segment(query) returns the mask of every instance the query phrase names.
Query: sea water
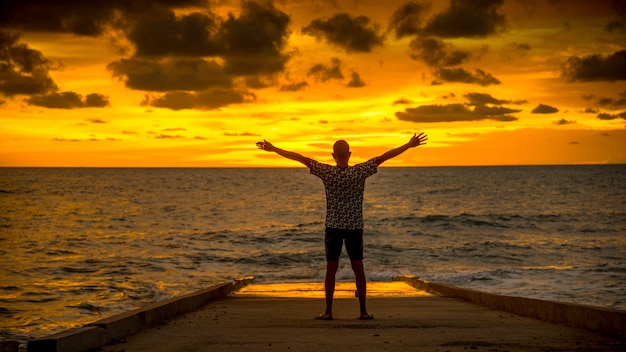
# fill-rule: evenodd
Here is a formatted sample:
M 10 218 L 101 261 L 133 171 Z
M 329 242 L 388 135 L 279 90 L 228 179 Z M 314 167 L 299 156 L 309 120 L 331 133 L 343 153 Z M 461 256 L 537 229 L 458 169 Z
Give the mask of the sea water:
M 25 340 L 77 326 L 164 299 L 198 290 L 213 284 L 252 275 L 260 282 L 323 281 L 325 266 L 323 240 L 325 202 L 323 184 L 305 168 L 264 169 L 0 168 L 0 338 Z M 626 310 L 626 165 L 601 165 L 593 166 L 549 166 L 382 168 L 366 182 L 364 206 L 365 269 L 369 281 L 389 281 L 395 275 L 415 275 L 428 280 L 495 293 Z M 353 280 L 345 251 L 341 258 L 338 280 Z

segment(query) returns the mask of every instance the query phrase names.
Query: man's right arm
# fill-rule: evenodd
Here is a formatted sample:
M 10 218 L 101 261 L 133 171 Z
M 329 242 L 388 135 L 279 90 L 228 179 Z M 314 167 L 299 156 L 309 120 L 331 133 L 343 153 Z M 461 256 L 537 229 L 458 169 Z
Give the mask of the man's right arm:
M 300 162 L 306 166 L 310 168 L 311 163 L 312 159 L 304 156 L 298 153 L 293 152 L 281 149 L 273 145 L 269 142 L 265 140 L 262 142 L 257 142 L 256 144 L 258 148 L 267 151 L 274 152 L 283 157 L 296 161 Z

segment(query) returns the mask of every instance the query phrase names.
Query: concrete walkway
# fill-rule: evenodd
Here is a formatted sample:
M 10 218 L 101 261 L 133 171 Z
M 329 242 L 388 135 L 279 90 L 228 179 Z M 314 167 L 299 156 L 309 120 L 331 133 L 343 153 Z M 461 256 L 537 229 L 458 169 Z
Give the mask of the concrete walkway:
M 172 351 L 349 351 L 490 351 L 626 351 L 626 340 L 576 328 L 562 326 L 486 308 L 456 299 L 437 296 L 416 289 L 403 282 L 368 283 L 368 309 L 376 318 L 369 321 L 358 321 L 358 302 L 354 295 L 354 283 L 339 283 L 337 288 L 333 321 L 321 321 L 312 319 L 324 310 L 323 285 L 319 283 L 279 284 L 252 284 L 219 300 L 210 303 L 202 308 L 126 338 L 118 344 L 105 346 L 100 350 L 105 352 Z

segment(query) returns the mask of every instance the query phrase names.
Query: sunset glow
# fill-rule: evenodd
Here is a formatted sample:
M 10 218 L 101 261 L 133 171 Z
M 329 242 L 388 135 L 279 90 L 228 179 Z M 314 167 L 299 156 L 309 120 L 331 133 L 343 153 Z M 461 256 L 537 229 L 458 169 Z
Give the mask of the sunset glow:
M 266 139 L 278 146 L 329 163 L 331 147 L 336 139 L 346 139 L 352 146 L 354 164 L 407 142 L 414 131 L 429 135 L 428 144 L 390 161 L 384 166 L 421 166 L 626 163 L 626 7 L 624 1 L 472 0 L 428 1 L 209 1 L 205 0 L 112 2 L 96 0 L 86 7 L 69 0 L 57 1 L 29 0 L 0 5 L 0 166 L 159 167 L 299 167 L 297 163 L 256 149 L 255 142 Z

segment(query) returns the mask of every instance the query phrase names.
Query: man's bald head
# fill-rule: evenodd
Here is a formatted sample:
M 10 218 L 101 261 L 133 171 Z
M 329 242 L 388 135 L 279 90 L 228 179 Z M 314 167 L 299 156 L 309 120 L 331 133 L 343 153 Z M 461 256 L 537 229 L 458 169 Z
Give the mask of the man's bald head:
M 333 156 L 337 163 L 340 164 L 347 164 L 351 154 L 349 144 L 344 140 L 340 140 L 336 141 L 333 147 Z

